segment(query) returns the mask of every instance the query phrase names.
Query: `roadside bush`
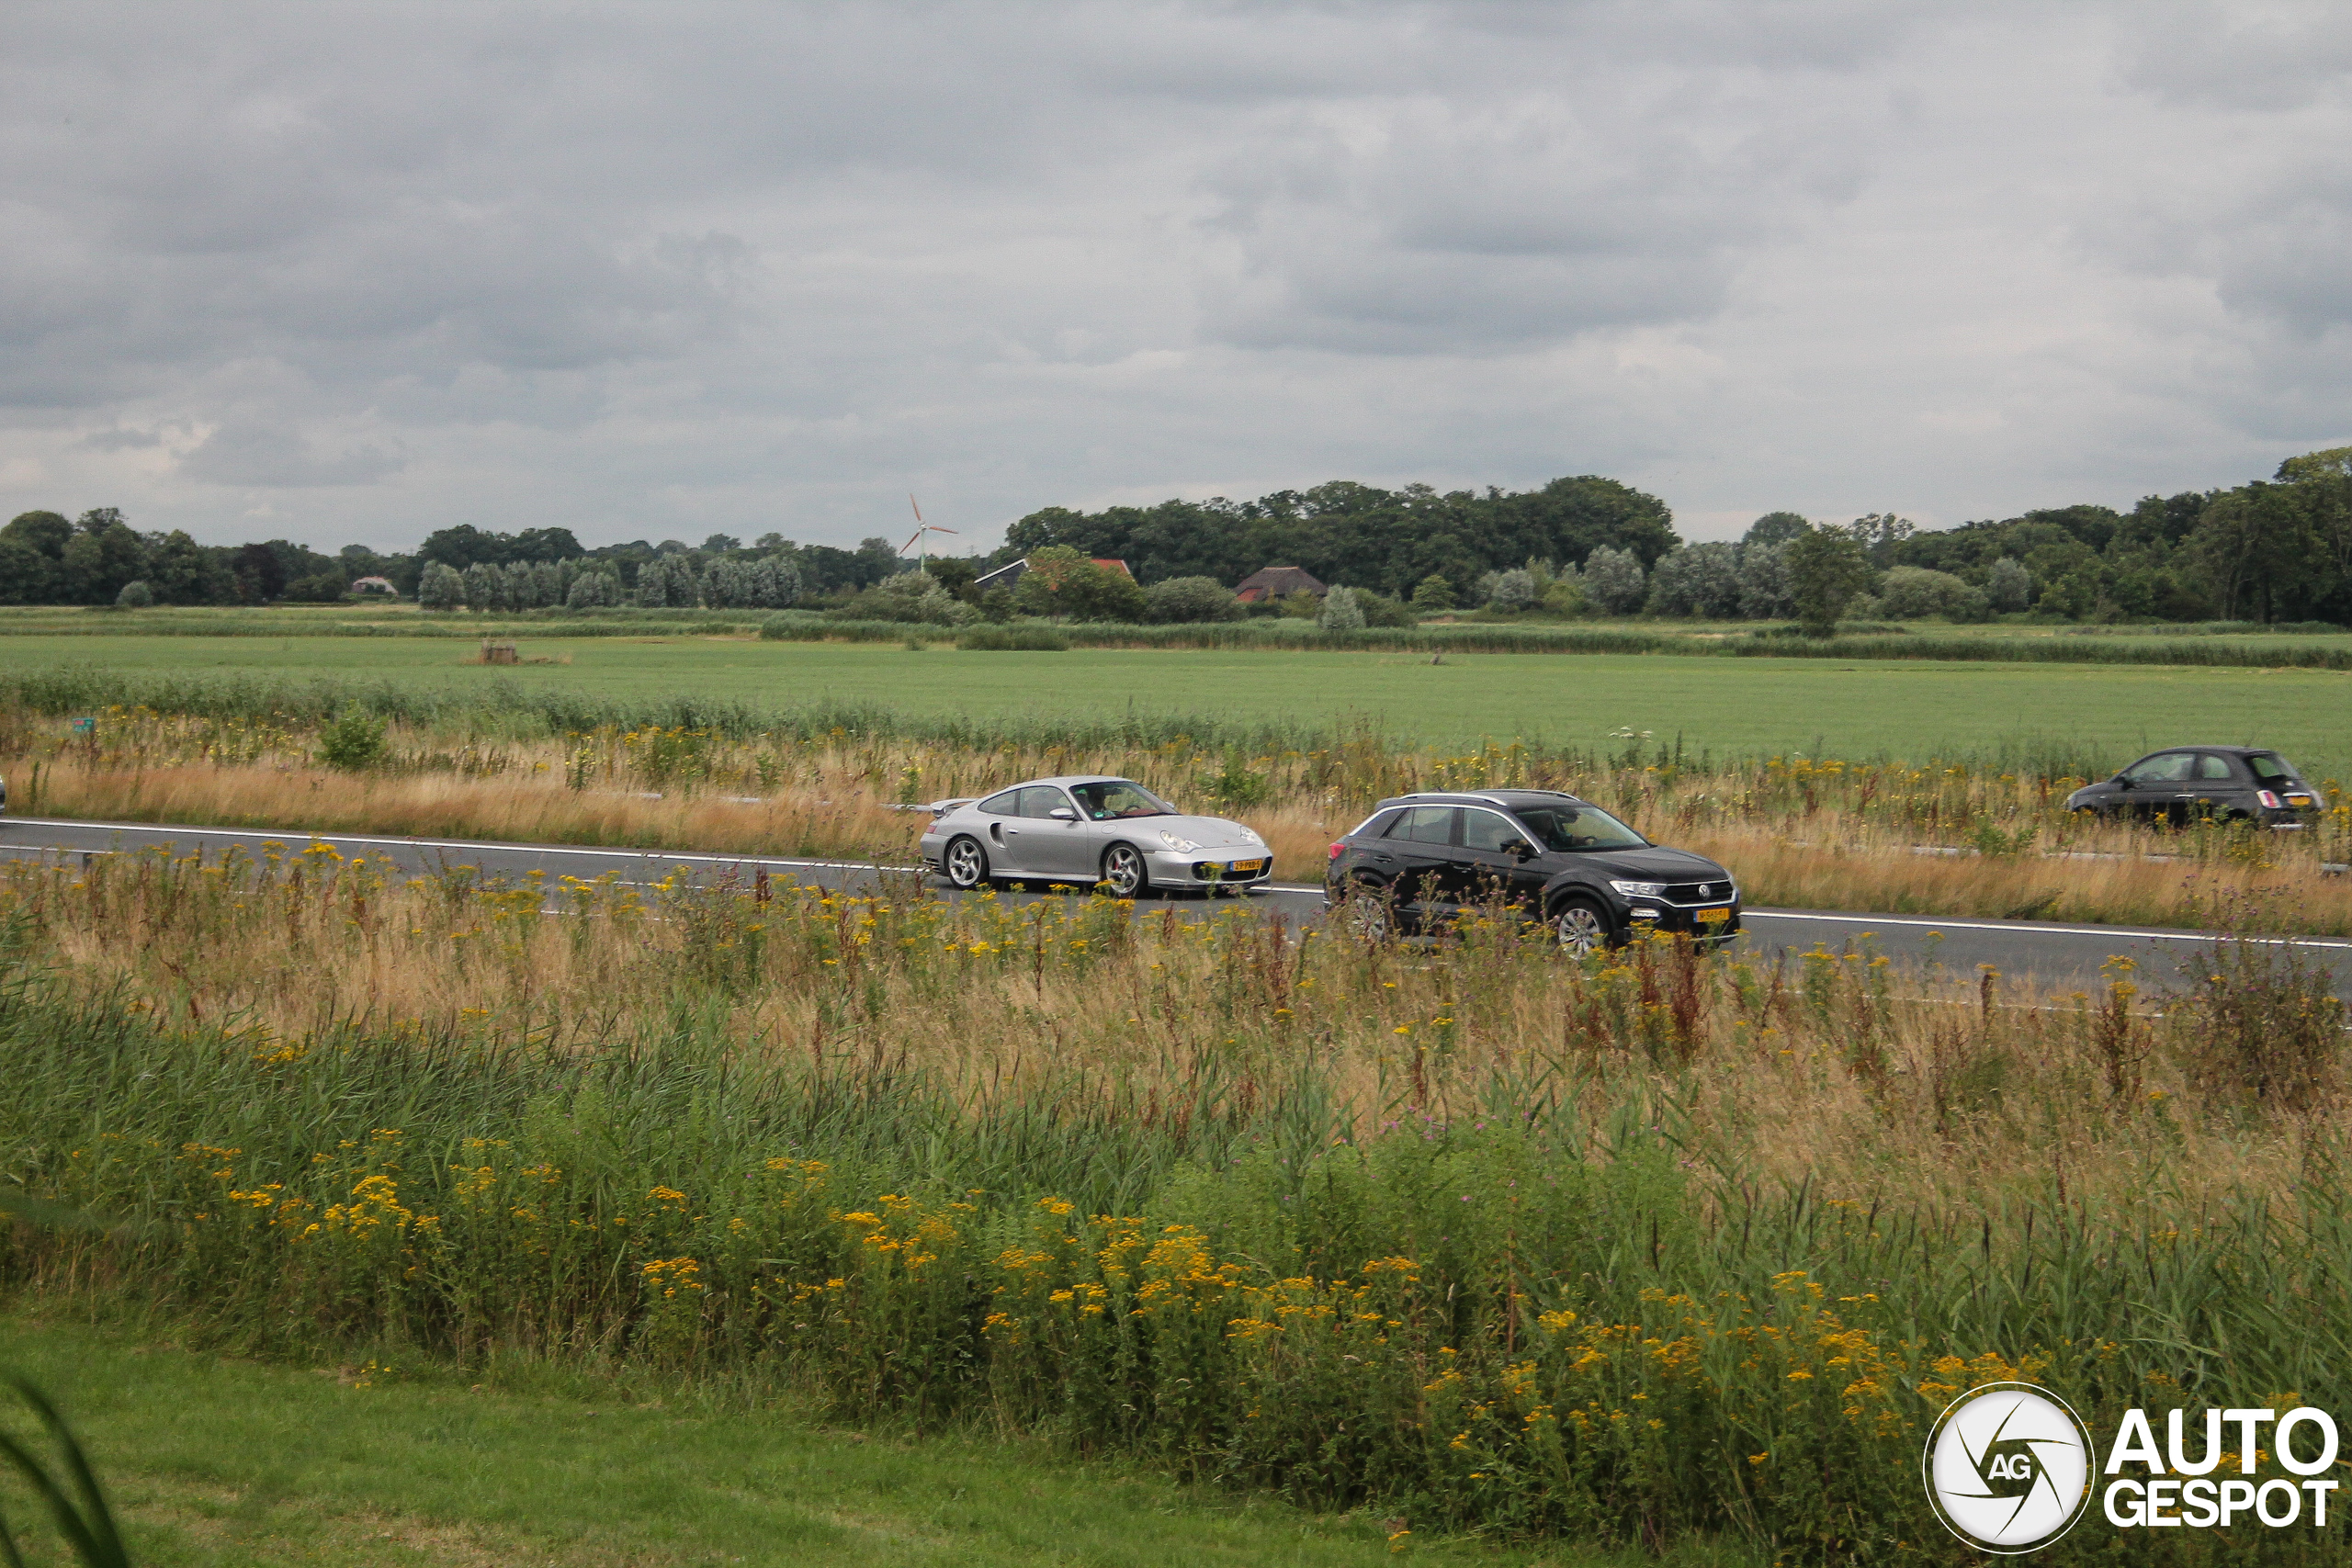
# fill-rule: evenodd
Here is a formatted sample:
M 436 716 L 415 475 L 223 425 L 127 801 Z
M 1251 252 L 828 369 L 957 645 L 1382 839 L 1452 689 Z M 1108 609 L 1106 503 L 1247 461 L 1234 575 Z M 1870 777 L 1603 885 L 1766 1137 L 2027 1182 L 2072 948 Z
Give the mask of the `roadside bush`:
M 380 762 L 385 755 L 387 720 L 380 716 L 371 716 L 356 704 L 346 705 L 340 715 L 322 729 L 317 752 L 320 763 L 346 772 L 362 772 Z
M 2333 995 L 2331 970 L 2305 957 L 2293 943 L 2225 938 L 2180 964 L 2193 1020 L 2191 1073 L 2208 1094 L 2248 1094 L 2259 1101 L 2299 1110 L 2316 1102 L 2335 1083 L 2344 1047 L 2346 1005 Z
M 1154 584 L 1145 591 L 1146 620 L 1161 624 L 1203 624 L 1239 619 L 1243 612 L 1232 591 L 1207 576 L 1172 578 Z
M 1418 618 L 1411 607 L 1403 602 L 1369 590 L 1355 590 L 1355 598 L 1367 627 L 1396 628 L 1409 627 L 1418 625 Z
M 151 607 L 154 602 L 153 591 L 144 581 L 134 581 L 124 585 L 117 596 L 116 604 L 119 608 L 132 609 Z

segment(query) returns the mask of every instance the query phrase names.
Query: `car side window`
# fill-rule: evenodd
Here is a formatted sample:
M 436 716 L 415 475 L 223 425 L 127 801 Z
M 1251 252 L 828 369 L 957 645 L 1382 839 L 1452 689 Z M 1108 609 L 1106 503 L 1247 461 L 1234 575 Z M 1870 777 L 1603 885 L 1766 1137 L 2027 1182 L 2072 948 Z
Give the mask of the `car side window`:
M 2202 754 L 2198 761 L 2196 775 L 2199 780 L 2226 780 L 2233 777 L 2233 772 L 2228 759 L 2217 754 Z
M 1507 844 L 1524 840 L 1527 836 L 1518 826 L 1498 812 L 1476 808 L 1464 808 L 1462 842 L 1464 849 L 1499 853 Z
M 2170 752 L 2154 755 L 2128 769 L 2125 775 L 2136 784 L 2174 783 L 2188 780 L 2194 761 L 2194 754 L 2188 752 Z
M 1019 815 L 1019 798 L 1022 792 L 1017 789 L 1004 791 L 980 801 L 975 808 L 978 812 L 999 817 L 1012 817 Z
M 2282 758 L 2271 753 L 2256 753 L 2248 756 L 2245 760 L 2256 781 L 2267 785 L 2290 786 L 2295 783 L 2295 774 Z
M 1425 844 L 1445 845 L 1453 842 L 1453 823 L 1458 808 L 1452 807 L 1419 807 L 1408 809 L 1391 828 L 1386 838 Z
M 1404 813 L 1399 809 L 1392 809 L 1367 820 L 1358 833 L 1361 839 L 1377 839 L 1386 837 Z
M 1048 785 L 1026 786 L 1020 791 L 1019 815 L 1025 818 L 1046 818 L 1055 808 L 1069 808 L 1069 803 L 1059 788 Z

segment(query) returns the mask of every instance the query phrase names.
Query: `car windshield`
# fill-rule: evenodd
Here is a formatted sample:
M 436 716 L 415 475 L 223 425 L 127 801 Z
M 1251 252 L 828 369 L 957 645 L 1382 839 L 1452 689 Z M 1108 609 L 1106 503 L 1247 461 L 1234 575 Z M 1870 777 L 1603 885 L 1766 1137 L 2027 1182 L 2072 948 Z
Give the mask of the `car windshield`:
M 1071 793 L 1090 819 L 1103 820 L 1174 814 L 1174 808 L 1135 782 L 1120 780 L 1072 785 Z
M 1607 813 L 1589 805 L 1533 806 L 1515 808 L 1515 816 L 1532 831 L 1545 849 L 1557 852 L 1647 847 L 1647 840 Z
M 2258 782 L 2267 786 L 2293 785 L 2299 782 L 2299 774 L 2286 760 L 2275 753 L 2253 753 L 2245 759 Z

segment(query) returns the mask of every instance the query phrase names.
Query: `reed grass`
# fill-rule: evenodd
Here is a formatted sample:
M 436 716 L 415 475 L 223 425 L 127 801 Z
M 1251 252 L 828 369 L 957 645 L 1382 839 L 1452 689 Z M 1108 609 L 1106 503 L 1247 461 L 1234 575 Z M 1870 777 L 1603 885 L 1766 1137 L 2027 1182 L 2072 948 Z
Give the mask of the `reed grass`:
M 2292 951 L 2219 942 L 2164 996 L 2120 961 L 2096 996 L 2020 997 L 1992 975 L 1950 988 L 1902 975 L 1860 946 L 1766 970 L 1661 942 L 1579 964 L 1489 917 L 1434 950 L 1301 939 L 1244 913 L 1185 921 L 1103 900 L 941 903 L 909 886 L 855 898 L 797 886 L 499 883 L 465 871 L 391 884 L 380 865 L 292 845 L 218 863 L 160 852 L 0 871 L 2 1181 L 115 1222 L 110 1233 L 10 1233 L 0 1270 L 28 1290 L 173 1303 L 216 1342 L 260 1351 L 370 1342 L 474 1359 L 508 1347 L 593 1365 L 761 1371 L 853 1411 L 994 1422 L 1322 1505 L 1378 1499 L 1433 1526 L 1641 1545 L 1736 1530 L 1792 1562 L 1949 1559 L 1917 1486 L 1917 1440 L 1941 1403 L 1968 1383 L 2020 1375 L 2059 1390 L 2096 1422 L 2130 1404 L 2267 1403 L 2327 1386 L 2352 1337 L 2352 1232 L 2343 1223 L 2341 1010 Z M 2322 1562 L 2334 1542 L 2263 1531 L 2265 1560 Z
M 1378 650 L 1432 653 L 1650 654 L 1685 657 L 2049 663 L 2352 670 L 2352 648 L 2185 637 L 2008 637 L 1913 633 L 1901 626 L 1852 626 L 1826 639 L 1787 635 L 1795 628 L 1700 632 L 1625 626 L 1463 622 L 1329 632 L 1306 620 L 1269 618 L 1210 624 L 1053 623 L 1050 629 L 1072 647 L 1131 649 Z M 771 640 L 894 642 L 923 628 L 895 622 L 842 620 L 789 611 L 763 621 L 758 635 Z

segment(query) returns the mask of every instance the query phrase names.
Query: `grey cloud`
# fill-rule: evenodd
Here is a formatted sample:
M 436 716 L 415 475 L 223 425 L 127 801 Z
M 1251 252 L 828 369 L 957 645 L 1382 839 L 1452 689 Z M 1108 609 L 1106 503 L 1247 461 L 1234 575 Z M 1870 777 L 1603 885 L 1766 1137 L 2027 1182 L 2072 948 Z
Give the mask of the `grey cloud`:
M 83 445 L 94 450 L 110 453 L 130 450 L 150 449 L 162 446 L 165 438 L 158 432 L 119 428 L 93 433 L 83 438 Z
M 273 488 L 333 487 L 369 484 L 399 471 L 405 459 L 370 446 L 353 447 L 338 453 L 323 453 L 281 423 L 234 423 L 220 427 L 175 463 L 178 471 L 188 479 L 217 485 Z

